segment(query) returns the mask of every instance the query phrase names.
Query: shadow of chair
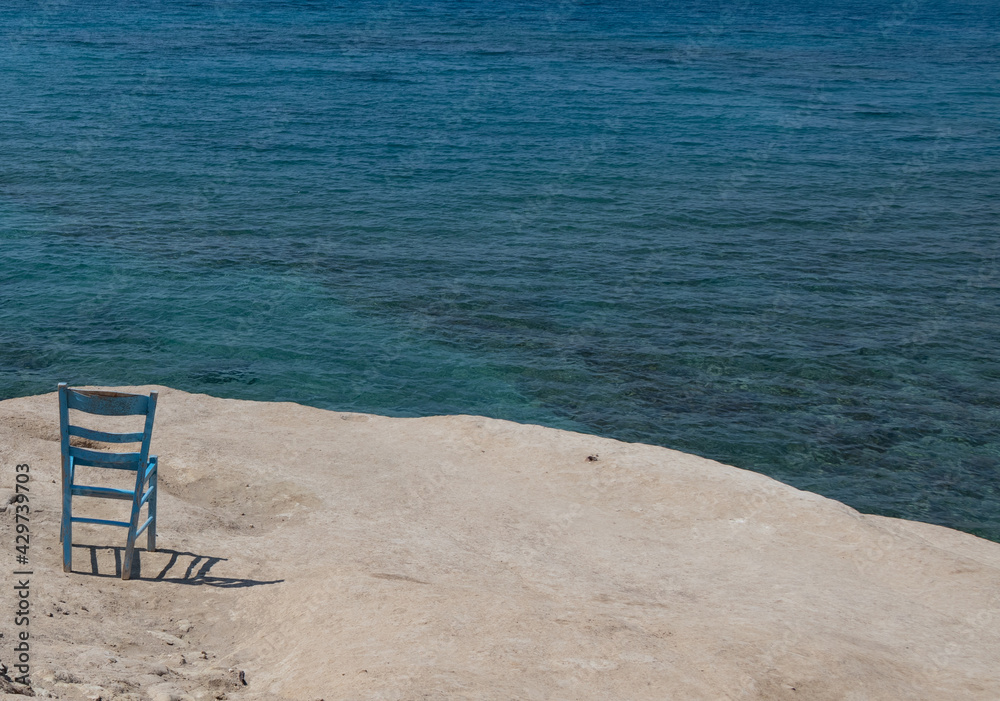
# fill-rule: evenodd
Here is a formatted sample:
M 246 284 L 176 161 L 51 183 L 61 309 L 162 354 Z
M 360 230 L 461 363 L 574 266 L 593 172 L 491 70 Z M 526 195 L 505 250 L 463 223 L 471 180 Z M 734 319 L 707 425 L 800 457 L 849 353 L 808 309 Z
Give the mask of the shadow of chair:
M 145 577 L 141 576 L 142 563 L 141 556 L 138 552 L 132 563 L 128 578 L 144 581 L 154 581 L 178 584 L 224 588 L 241 588 L 281 583 L 284 579 L 270 580 L 257 580 L 246 578 L 221 577 L 211 574 L 211 569 L 220 562 L 226 562 L 227 558 L 197 554 L 190 552 L 167 549 L 160 549 L 153 554 L 147 553 L 146 558 L 155 556 L 159 561 L 154 563 L 150 561 L 151 569 L 159 569 L 155 576 Z M 122 576 L 124 547 L 87 545 L 77 544 L 72 547 L 88 550 L 91 571 L 78 573 L 103 578 L 116 578 Z M 109 557 L 113 557 L 114 572 L 101 573 L 101 560 L 107 561 Z M 101 553 L 106 553 L 108 557 L 101 557 Z

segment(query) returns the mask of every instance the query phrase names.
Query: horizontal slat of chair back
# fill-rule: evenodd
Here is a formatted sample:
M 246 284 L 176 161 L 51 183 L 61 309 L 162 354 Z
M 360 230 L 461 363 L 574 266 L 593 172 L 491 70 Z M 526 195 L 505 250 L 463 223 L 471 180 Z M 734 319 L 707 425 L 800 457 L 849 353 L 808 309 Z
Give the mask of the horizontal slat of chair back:
M 89 429 L 78 426 L 70 425 L 68 428 L 70 436 L 76 436 L 95 441 L 110 443 L 129 443 L 142 442 L 144 436 L 144 432 L 130 433 L 114 433 Z
M 125 500 L 134 500 L 134 492 L 129 490 L 80 485 L 74 485 L 71 489 L 73 496 L 87 496 Z
M 149 398 L 146 396 L 109 392 L 71 390 L 66 388 L 68 408 L 77 410 L 92 414 L 110 416 L 143 415 L 148 413 Z
M 108 453 L 69 446 L 69 456 L 73 458 L 76 465 L 103 467 L 116 469 L 137 470 L 142 457 L 141 453 Z

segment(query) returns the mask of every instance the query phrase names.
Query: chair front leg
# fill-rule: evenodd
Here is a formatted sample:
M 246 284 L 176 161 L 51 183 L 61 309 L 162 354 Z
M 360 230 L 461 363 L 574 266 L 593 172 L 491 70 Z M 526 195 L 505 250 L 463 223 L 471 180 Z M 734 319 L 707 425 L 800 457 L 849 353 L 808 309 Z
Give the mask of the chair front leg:
M 148 472 L 149 478 L 149 488 L 151 491 L 150 496 L 147 502 L 149 516 L 151 520 L 147 530 L 147 549 L 150 553 L 156 551 L 157 504 L 158 489 L 157 488 L 157 474 L 158 463 L 157 456 L 150 457 L 150 468 Z

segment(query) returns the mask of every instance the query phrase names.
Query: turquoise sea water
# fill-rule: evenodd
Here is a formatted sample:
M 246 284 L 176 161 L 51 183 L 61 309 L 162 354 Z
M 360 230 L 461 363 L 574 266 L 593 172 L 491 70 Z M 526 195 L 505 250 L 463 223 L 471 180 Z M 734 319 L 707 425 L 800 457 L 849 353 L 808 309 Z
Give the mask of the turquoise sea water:
M 478 413 L 673 447 L 758 471 L 871 512 L 939 523 L 1000 540 L 1000 362 L 1000 264 L 1000 5 L 988 1 L 748 2 L 282 2 L 278 1 L 12 2 L 0 4 L 0 398 L 52 391 L 57 381 L 105 385 L 156 383 L 217 395 L 395 415 Z

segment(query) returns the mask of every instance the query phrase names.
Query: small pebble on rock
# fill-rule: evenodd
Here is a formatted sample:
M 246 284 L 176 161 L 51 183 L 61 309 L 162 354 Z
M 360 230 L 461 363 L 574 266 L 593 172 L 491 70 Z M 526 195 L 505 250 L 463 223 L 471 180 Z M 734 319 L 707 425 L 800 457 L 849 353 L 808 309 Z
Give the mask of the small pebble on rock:
M 54 680 L 58 682 L 76 684 L 80 683 L 80 679 L 69 671 L 65 670 L 56 670 L 53 676 Z

